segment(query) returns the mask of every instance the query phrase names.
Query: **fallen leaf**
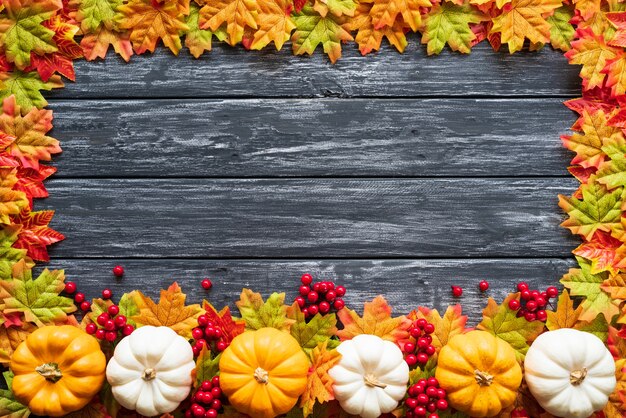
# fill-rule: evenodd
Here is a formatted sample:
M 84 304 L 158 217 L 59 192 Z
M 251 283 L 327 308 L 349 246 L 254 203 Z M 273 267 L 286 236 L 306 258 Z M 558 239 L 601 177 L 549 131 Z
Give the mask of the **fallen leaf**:
M 337 312 L 339 319 L 343 325 L 343 329 L 338 331 L 337 335 L 342 341 L 351 339 L 356 336 L 362 334 L 371 334 L 393 342 L 397 342 L 408 337 L 408 330 L 413 323 L 406 316 L 392 317 L 392 309 L 387 302 L 382 296 L 378 296 L 370 302 L 365 302 L 363 314 L 361 318 L 355 311 L 345 308 Z
M 337 319 L 335 314 L 331 313 L 324 315 L 318 313 L 307 322 L 304 315 L 297 304 L 295 302 L 287 311 L 288 317 L 294 321 L 290 330 L 291 334 L 298 342 L 304 351 L 308 353 L 320 344 L 325 341 L 330 344 L 329 348 L 336 348 L 336 340 L 329 340 L 330 337 L 334 336 L 337 331 Z
M 302 410 L 304 418 L 311 415 L 315 404 L 321 404 L 334 399 L 332 386 L 334 382 L 327 372 L 341 360 L 341 354 L 336 350 L 328 350 L 328 340 L 318 344 L 310 353 L 311 364 L 305 390 L 301 396 L 299 405 Z
M 264 327 L 271 327 L 288 332 L 294 320 L 287 318 L 287 307 L 284 303 L 285 293 L 272 293 L 265 302 L 259 293 L 256 293 L 249 289 L 244 288 L 241 293 L 240 299 L 236 304 L 245 323 L 246 329 L 253 330 L 257 330 Z

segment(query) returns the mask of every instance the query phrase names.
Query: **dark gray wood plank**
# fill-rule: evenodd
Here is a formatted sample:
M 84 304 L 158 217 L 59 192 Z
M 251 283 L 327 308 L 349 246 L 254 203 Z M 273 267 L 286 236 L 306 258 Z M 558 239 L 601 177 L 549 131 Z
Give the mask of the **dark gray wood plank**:
M 561 99 L 441 99 L 415 100 L 383 99 L 248 99 L 244 100 L 153 100 L 57 101 L 52 104 L 55 114 L 53 135 L 61 141 L 64 152 L 54 160 L 59 169 L 58 177 L 160 177 L 365 176 L 542 176 L 567 175 L 566 167 L 571 156 L 558 139 L 574 121 L 574 114 L 563 105 Z
M 571 193 L 578 183 L 573 179 L 536 178 L 532 179 L 440 179 L 433 180 L 367 179 L 214 180 L 200 179 L 137 180 L 107 179 L 49 180 L 48 185 L 51 197 L 36 206 L 57 209 L 53 226 L 69 238 L 52 249 L 52 257 L 214 257 L 276 257 L 280 258 L 353 257 L 539 257 L 567 255 L 578 241 L 557 225 L 564 217 L 557 205 L 556 193 Z
M 420 305 L 444 309 L 450 304 L 461 302 L 466 312 L 476 323 L 489 295 L 501 301 L 506 294 L 514 289 L 515 283 L 522 280 L 529 282 L 532 288 L 542 288 L 557 284 L 561 276 L 576 263 L 571 259 L 556 259 L 410 260 L 178 260 L 174 259 L 134 260 L 123 259 L 109 260 L 60 259 L 55 257 L 48 267 L 66 269 L 67 280 L 75 280 L 89 298 L 98 297 L 104 287 L 113 289 L 115 299 L 125 292 L 138 289 L 152 297 L 158 297 L 158 289 L 166 287 L 174 281 L 178 282 L 187 294 L 189 302 L 199 302 L 205 298 L 217 306 L 230 305 L 233 309 L 242 287 L 248 287 L 267 296 L 271 291 L 286 292 L 289 302 L 296 296 L 300 276 L 305 272 L 313 274 L 316 280 L 332 280 L 349 288 L 346 298 L 349 307 L 362 311 L 362 303 L 380 294 L 384 295 L 398 313 L 406 313 Z M 121 279 L 115 278 L 110 271 L 116 263 L 124 266 L 126 275 Z M 215 287 L 209 292 L 203 290 L 198 283 L 205 277 L 211 278 Z M 450 289 L 451 284 L 462 286 L 465 292 L 461 298 L 453 298 Z M 484 279 L 490 281 L 490 289 L 484 294 L 477 289 L 478 282 Z
M 344 57 L 333 66 L 319 50 L 313 57 L 292 56 L 289 44 L 280 53 L 270 49 L 258 52 L 216 44 L 212 52 L 195 61 L 185 50 L 177 58 L 160 47 L 153 56 L 148 55 L 133 57 L 129 65 L 113 55 L 99 62 L 78 61 L 76 65 L 77 81 L 46 96 L 55 98 L 167 97 L 290 97 L 335 96 L 347 97 L 364 96 L 459 96 L 580 95 L 579 67 L 569 65 L 561 52 L 545 48 L 539 52 L 526 52 L 510 55 L 504 51 L 496 53 L 485 43 L 476 46 L 470 56 L 444 51 L 441 55 L 428 57 L 415 36 L 403 55 L 386 46 L 378 53 L 362 58 L 353 43 L 344 47 Z

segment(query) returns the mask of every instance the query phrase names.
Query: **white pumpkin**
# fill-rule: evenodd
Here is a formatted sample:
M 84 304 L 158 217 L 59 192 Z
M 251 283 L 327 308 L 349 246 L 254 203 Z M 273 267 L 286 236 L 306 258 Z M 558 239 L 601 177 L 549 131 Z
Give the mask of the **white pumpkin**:
M 329 370 L 329 374 L 334 381 L 333 389 L 335 397 L 346 412 L 366 418 L 374 418 L 394 410 L 405 395 L 409 378 L 409 368 L 399 347 L 390 341 L 386 341 L 377 336 L 362 334 L 341 343 L 337 349 L 342 356 L 340 362 Z
M 188 341 L 168 327 L 143 326 L 137 329 L 130 335 L 122 339 L 116 347 L 113 356 L 107 366 L 106 373 L 107 379 L 111 386 L 114 398 L 124 407 L 130 410 L 135 410 L 140 414 L 149 417 L 171 412 L 189 395 L 192 382 L 191 372 L 195 367 L 192 350 Z
M 527 353 L 524 363 L 526 381 L 531 392 L 540 405 L 549 413 L 558 417 L 573 418 L 587 418 L 595 412 L 604 408 L 616 384 L 614 360 L 602 341 L 592 334 L 572 329 L 564 328 L 542 334 L 533 343 Z

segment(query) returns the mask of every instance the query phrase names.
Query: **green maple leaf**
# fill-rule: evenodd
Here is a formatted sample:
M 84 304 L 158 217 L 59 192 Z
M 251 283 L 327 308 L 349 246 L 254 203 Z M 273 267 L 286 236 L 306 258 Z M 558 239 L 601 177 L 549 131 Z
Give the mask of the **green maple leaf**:
M 30 409 L 16 400 L 12 391 L 13 372 L 9 371 L 2 373 L 8 389 L 0 389 L 0 416 L 4 418 L 27 418 L 30 414 Z
M 592 178 L 588 183 L 581 186 L 583 201 L 573 197 L 569 198 L 559 194 L 559 206 L 568 213 L 569 218 L 560 225 L 567 227 L 572 233 L 582 235 L 587 240 L 591 240 L 595 232 L 599 230 L 606 232 L 610 232 L 616 227 L 620 225 L 622 196 L 623 194 L 623 188 L 616 188 L 615 190 L 609 191 L 606 186 L 597 182 Z
M 606 139 L 602 151 L 612 160 L 603 162 L 600 166 L 596 174 L 596 178 L 598 182 L 606 185 L 610 190 L 622 186 L 626 186 L 626 140 L 621 136 L 618 137 Z
M 62 8 L 61 0 L 38 1 L 34 0 L 6 0 L 2 2 L 5 6 L 4 16 L 0 16 L 0 46 L 4 46 L 6 56 L 10 62 L 14 62 L 18 69 L 23 69 L 29 65 L 31 52 L 41 55 L 57 51 L 56 45 L 53 40 L 54 32 L 40 24 L 52 16 L 54 12 Z
M 205 30 L 200 28 L 199 23 L 199 9 L 193 2 L 190 6 L 190 12 L 187 18 L 186 23 L 189 28 L 185 35 L 185 45 L 190 51 L 195 58 L 199 58 L 205 51 L 210 51 L 212 46 L 212 39 L 214 35 L 218 40 L 222 41 L 226 39 L 228 35 L 223 27 L 220 27 L 217 31 Z
M 128 293 L 124 293 L 118 302 L 118 306 L 120 310 L 120 314 L 126 316 L 127 320 L 127 323 L 131 325 L 136 326 L 135 320 L 130 319 L 139 314 L 140 310 L 132 296 L 132 295 Z
M 219 362 L 221 357 L 221 353 L 214 357 L 213 356 L 211 350 L 204 345 L 196 361 L 195 377 L 193 386 L 198 389 L 204 381 L 209 381 L 219 373 Z
M 325 16 L 329 12 L 336 16 L 343 16 L 341 15 L 353 16 L 357 5 L 354 0 L 316 0 L 313 6 L 315 10 L 319 12 L 321 16 Z
M 33 322 L 39 327 L 57 322 L 62 322 L 67 318 L 66 314 L 76 310 L 73 300 L 59 295 L 64 288 L 64 273 L 61 269 L 52 271 L 45 269 L 37 279 L 32 280 L 32 271 L 26 264 L 24 259 L 13 266 L 13 279 L 0 281 L 0 298 L 2 311 L 6 313 L 19 312 L 23 313 L 26 321 Z
M 583 311 L 579 319 L 585 321 L 593 321 L 599 314 L 603 314 L 607 322 L 610 323 L 613 316 L 619 313 L 618 306 L 611 300 L 610 295 L 601 288 L 602 283 L 609 277 L 608 272 L 604 272 L 597 274 L 592 274 L 591 269 L 591 263 L 587 260 L 581 257 L 576 258 L 581 269 L 572 269 L 561 279 L 561 283 L 570 290 L 570 295 L 585 297 L 581 304 Z
M 13 243 L 17 240 L 20 227 L 19 225 L 3 225 L 0 229 L 0 280 L 7 280 L 11 279 L 12 266 L 16 263 L 25 258 L 27 250 L 12 248 Z
M 15 95 L 17 105 L 20 106 L 22 115 L 28 113 L 33 107 L 42 108 L 49 105 L 41 93 L 42 90 L 48 91 L 54 88 L 59 88 L 63 87 L 63 82 L 58 74 L 52 75 L 47 82 L 43 82 L 36 71 L 26 73 L 21 71 L 14 71 L 10 72 L 0 73 L 0 101 L 12 95 Z
M 236 304 L 248 330 L 257 330 L 264 327 L 272 327 L 281 330 L 289 330 L 293 321 L 287 317 L 287 307 L 284 303 L 285 293 L 272 293 L 264 302 L 260 294 L 244 288 L 242 291 L 240 299 Z
M 511 310 L 508 306 L 510 300 L 518 298 L 518 294 L 510 294 L 499 306 L 494 299 L 489 298 L 487 306 L 483 311 L 483 319 L 477 327 L 477 329 L 486 331 L 503 340 L 509 343 L 515 351 L 518 361 L 523 361 L 525 355 L 529 348 L 529 342 L 532 342 L 543 330 L 544 324 L 539 321 L 528 322 L 524 317 L 516 317 L 516 311 Z
M 295 321 L 291 326 L 291 334 L 298 342 L 303 349 L 308 353 L 324 341 L 328 341 L 328 350 L 338 347 L 339 342 L 335 340 L 329 340 L 336 332 L 337 319 L 335 314 L 322 315 L 318 313 L 307 323 L 304 315 L 297 304 L 295 304 L 288 309 L 288 316 Z
M 113 20 L 116 13 L 117 7 L 123 3 L 123 0 L 79 0 L 81 1 L 76 1 L 78 8 L 77 7 L 76 19 L 80 24 L 82 30 L 86 33 L 92 33 L 97 31 L 102 23 L 107 29 L 113 29 L 114 24 Z
M 553 48 L 562 50 L 563 51 L 568 51 L 571 47 L 571 42 L 574 36 L 575 31 L 573 25 L 569 23 L 569 22 L 575 14 L 571 6 L 565 5 L 553 11 L 555 13 L 546 19 L 550 26 L 550 43 Z
M 577 324 L 576 329 L 593 334 L 606 343 L 608 336 L 608 323 L 603 315 L 597 315 L 595 319 L 590 322 L 581 322 Z
M 425 17 L 423 37 L 421 42 L 427 45 L 427 51 L 428 55 L 439 54 L 447 43 L 453 51 L 458 51 L 464 53 L 469 53 L 471 48 L 471 43 L 476 37 L 469 25 L 471 23 L 480 23 L 488 18 L 477 9 L 467 4 L 459 5 L 446 1 L 439 5 L 435 5 Z
M 292 46 L 294 54 L 298 55 L 307 54 L 311 55 L 318 45 L 322 44 L 324 51 L 333 63 L 341 57 L 341 42 L 353 40 L 352 35 L 341 26 L 345 23 L 343 19 L 332 14 L 322 17 L 311 5 L 305 5 L 300 12 L 295 14 L 292 19 L 296 26 L 296 30 L 292 35 Z

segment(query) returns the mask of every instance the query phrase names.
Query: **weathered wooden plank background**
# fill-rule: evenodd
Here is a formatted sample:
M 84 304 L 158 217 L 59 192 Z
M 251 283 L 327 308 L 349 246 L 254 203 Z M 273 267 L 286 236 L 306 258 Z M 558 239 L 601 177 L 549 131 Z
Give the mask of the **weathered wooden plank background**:
M 577 184 L 566 171 L 569 154 L 560 146 L 559 135 L 566 133 L 574 117 L 561 103 L 579 92 L 578 68 L 568 65 L 561 53 L 547 49 L 538 53 L 498 54 L 481 44 L 469 56 L 447 53 L 431 58 L 414 42 L 402 56 L 388 49 L 364 58 L 350 48 L 334 67 L 320 54 L 313 57 L 293 57 L 288 50 L 255 52 L 219 45 L 198 61 L 185 54 L 177 58 L 162 50 L 152 56 L 134 57 L 129 65 L 112 56 L 105 61 L 77 64 L 77 82 L 48 96 L 56 117 L 53 135 L 60 140 L 65 152 L 54 161 L 60 172 L 47 183 L 51 196 L 36 207 L 57 209 L 53 226 L 68 237 L 52 249 L 50 267 L 63 268 L 91 297 L 107 286 L 119 293 L 138 288 L 155 297 L 159 289 L 177 279 L 194 302 L 207 297 L 219 304 L 232 303 L 243 285 L 265 293 L 282 289 L 294 298 L 299 276 L 307 271 L 322 279 L 334 280 L 349 287 L 347 302 L 354 306 L 382 292 L 401 313 L 421 304 L 440 308 L 460 300 L 475 321 L 487 298 L 476 289 L 480 279 L 491 281 L 490 296 L 501 297 L 522 279 L 541 287 L 555 283 L 573 264 L 570 252 L 578 242 L 558 226 L 563 217 L 557 205 L 557 193 L 571 193 Z M 207 275 L 216 285 L 208 295 L 200 289 L 198 282 Z M 467 290 L 461 300 L 451 297 L 449 284 L 459 284 Z M 126 267 L 124 279 L 115 279 L 109 270 L 118 262 Z

